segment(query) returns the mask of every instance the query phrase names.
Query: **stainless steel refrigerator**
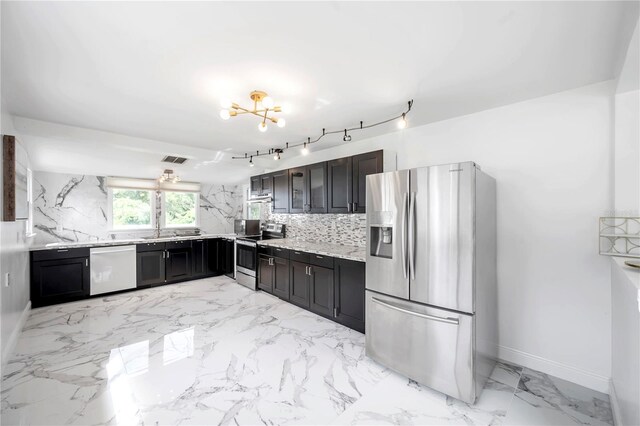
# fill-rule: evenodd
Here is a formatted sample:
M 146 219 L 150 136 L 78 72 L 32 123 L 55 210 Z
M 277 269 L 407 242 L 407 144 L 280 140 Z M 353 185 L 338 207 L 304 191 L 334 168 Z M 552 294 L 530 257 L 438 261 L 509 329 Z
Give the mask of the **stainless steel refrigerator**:
M 465 402 L 473 403 L 479 395 L 494 366 L 497 355 L 496 222 L 495 180 L 472 162 L 466 162 L 370 175 L 366 183 L 367 219 L 366 296 L 366 355 L 380 363 L 414 380 Z

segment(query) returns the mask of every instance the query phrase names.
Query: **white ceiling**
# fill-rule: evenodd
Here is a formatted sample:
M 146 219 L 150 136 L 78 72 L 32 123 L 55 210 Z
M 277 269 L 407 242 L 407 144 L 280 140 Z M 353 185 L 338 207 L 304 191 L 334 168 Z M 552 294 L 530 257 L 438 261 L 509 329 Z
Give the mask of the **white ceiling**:
M 294 3 L 288 2 L 232 3 L 172 2 L 2 2 L 2 97 L 8 112 L 16 116 L 149 139 L 146 156 L 132 160 L 142 170 L 161 170 L 159 158 L 168 153 L 188 153 L 225 164 L 231 154 L 284 145 L 284 141 L 296 142 L 318 134 L 322 128 L 342 128 L 385 118 L 402 111 L 411 97 L 416 100 L 409 124 L 415 126 L 614 78 L 617 74 L 638 14 L 638 2 L 350 2 Z M 220 99 L 228 98 L 245 105 L 252 89 L 265 90 L 278 101 L 289 103 L 293 109 L 283 130 L 273 126 L 264 134 L 257 131 L 258 118 L 245 116 L 223 121 L 218 117 Z M 42 150 L 50 153 L 61 147 L 78 156 L 79 167 L 89 174 L 101 160 L 86 143 L 89 133 L 80 138 L 49 139 L 44 124 L 21 126 L 37 168 L 61 170 Z M 192 179 L 207 181 L 236 179 L 247 174 L 246 161 L 191 174 Z M 119 136 L 103 137 L 100 147 L 118 159 Z M 367 134 L 395 131 L 392 124 Z M 334 138 L 321 146 L 329 147 L 342 139 Z M 40 128 L 33 136 L 27 129 Z

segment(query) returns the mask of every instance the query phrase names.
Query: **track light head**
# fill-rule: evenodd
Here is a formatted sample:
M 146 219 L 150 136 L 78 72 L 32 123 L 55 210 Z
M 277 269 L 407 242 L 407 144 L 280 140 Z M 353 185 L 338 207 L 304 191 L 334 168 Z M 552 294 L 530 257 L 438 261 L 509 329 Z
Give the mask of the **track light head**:
M 347 130 L 345 128 L 344 133 L 343 141 L 345 142 L 348 142 L 352 140 L 351 136 L 347 134 Z

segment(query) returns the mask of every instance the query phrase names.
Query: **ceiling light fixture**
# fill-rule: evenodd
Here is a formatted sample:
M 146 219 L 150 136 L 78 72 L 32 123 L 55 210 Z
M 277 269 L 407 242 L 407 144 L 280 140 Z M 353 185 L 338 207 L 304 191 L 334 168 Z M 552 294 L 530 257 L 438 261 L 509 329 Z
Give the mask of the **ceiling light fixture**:
M 282 153 L 287 149 L 297 147 L 301 147 L 301 155 L 307 155 L 310 149 L 310 145 L 319 141 L 323 138 L 328 135 L 340 134 L 344 133 L 343 138 L 344 143 L 353 140 L 349 132 L 367 129 L 386 124 L 396 120 L 400 119 L 397 124 L 399 128 L 404 129 L 407 125 L 406 115 L 411 111 L 413 104 L 413 100 L 407 101 L 407 109 L 401 113 L 388 119 L 370 124 L 364 125 L 364 121 L 360 121 L 359 126 L 345 129 L 327 131 L 323 127 L 322 134 L 312 141 L 309 136 L 306 142 L 292 143 L 286 142 L 284 148 L 271 148 L 266 151 L 258 151 L 250 157 L 257 157 L 274 154 L 274 160 L 279 160 Z M 242 156 L 233 156 L 232 159 L 249 159 L 247 152 Z M 268 118 L 273 122 L 280 124 L 281 119 L 276 119 Z M 230 111 L 231 117 L 236 115 L 240 112 Z M 278 112 L 277 107 L 274 107 L 273 111 Z
M 275 105 L 275 101 L 265 92 L 255 90 L 248 95 L 253 102 L 253 109 L 245 108 L 235 103 L 225 100 L 221 102 L 223 108 L 220 112 L 220 117 L 224 120 L 243 114 L 252 114 L 262 118 L 257 128 L 262 132 L 267 131 L 267 121 L 270 121 L 281 128 L 285 127 L 286 121 L 282 118 L 274 118 L 272 113 L 278 113 L 282 112 L 282 107 Z
M 180 177 L 176 175 L 174 175 L 174 171 L 170 169 L 165 169 L 163 173 L 159 178 L 158 180 L 160 183 L 167 182 L 176 183 L 180 181 Z
M 253 163 L 253 159 L 252 161 L 253 156 L 251 156 L 250 159 L 249 163 L 249 167 L 253 167 L 256 165 Z
M 310 138 L 308 138 L 308 141 L 304 143 L 303 148 L 301 150 L 301 154 L 304 155 L 308 155 L 309 151 L 308 145 L 310 144 Z
M 403 129 L 407 127 L 407 122 L 405 116 L 407 115 L 404 113 L 403 112 L 402 117 L 398 123 L 398 127 L 399 129 Z

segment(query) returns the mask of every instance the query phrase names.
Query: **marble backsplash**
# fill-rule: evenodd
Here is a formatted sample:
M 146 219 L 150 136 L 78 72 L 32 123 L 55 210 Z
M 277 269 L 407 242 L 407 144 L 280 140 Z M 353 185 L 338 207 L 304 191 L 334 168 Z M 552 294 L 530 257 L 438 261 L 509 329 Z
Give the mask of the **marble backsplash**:
M 364 247 L 366 244 L 366 214 L 292 214 L 270 213 L 267 220 L 285 224 L 287 238 L 298 239 L 308 241 L 317 241 L 330 243 Z
M 33 206 L 34 214 L 33 223 L 35 236 L 34 245 L 40 245 L 57 242 L 84 242 L 111 239 L 114 234 L 108 227 L 108 193 L 104 177 L 87 175 L 76 175 L 45 172 L 33 172 Z M 199 217 L 202 233 L 233 233 L 233 220 L 243 216 L 243 199 L 241 186 L 203 184 L 201 188 Z M 150 235 L 152 231 L 126 233 L 118 232 L 116 238 L 131 238 Z

